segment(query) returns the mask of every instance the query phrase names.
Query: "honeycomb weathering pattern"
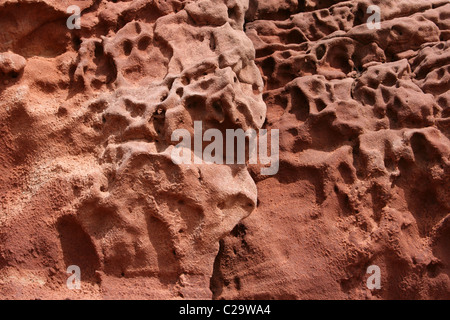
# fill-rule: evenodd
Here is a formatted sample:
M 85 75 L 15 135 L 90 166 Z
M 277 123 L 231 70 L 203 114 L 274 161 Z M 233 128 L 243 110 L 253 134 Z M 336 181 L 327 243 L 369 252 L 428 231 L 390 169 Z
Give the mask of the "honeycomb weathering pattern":
M 348 1 L 322 0 L 106 1 L 76 1 L 82 12 L 80 30 L 65 27 L 71 1 L 0 1 L 0 294 L 6 298 L 45 298 L 262 299 L 450 299 L 450 133 L 449 128 L 450 34 L 450 3 L 446 0 L 364 0 Z M 193 132 L 193 121 L 202 121 L 204 128 L 280 129 L 280 168 L 275 176 L 261 176 L 258 165 L 175 165 L 170 158 L 172 131 L 182 128 Z M 66 288 L 67 266 L 79 265 L 83 284 L 79 291 Z M 367 266 L 378 265 L 381 270 L 381 290 L 366 288 Z M 370 4 L 381 8 L 381 29 L 369 29 L 366 24 Z

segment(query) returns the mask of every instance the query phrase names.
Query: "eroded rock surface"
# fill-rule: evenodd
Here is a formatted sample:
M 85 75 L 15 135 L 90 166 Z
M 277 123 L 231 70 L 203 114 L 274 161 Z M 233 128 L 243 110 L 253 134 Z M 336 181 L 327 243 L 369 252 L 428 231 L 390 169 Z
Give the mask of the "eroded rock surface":
M 236 0 L 166 1 L 0 1 L 0 294 L 5 298 L 141 298 L 164 299 L 200 298 L 349 299 L 450 298 L 450 133 L 449 128 L 450 32 L 450 3 L 446 0 L 332 1 L 296 0 L 274 1 Z M 280 166 L 276 176 L 261 176 L 259 165 L 174 164 L 169 154 L 177 142 L 170 140 L 174 130 L 182 128 L 193 134 L 194 121 L 202 121 L 204 129 L 280 129 Z M 82 290 L 69 290 L 66 285 L 68 265 L 78 265 L 82 273 Z M 366 269 L 372 264 L 381 267 L 381 290 L 368 290 Z M 67 8 L 74 3 L 81 8 L 81 29 L 67 29 Z M 381 10 L 381 29 L 368 29 L 369 5 L 378 5 Z
M 253 10 L 245 31 L 255 44 L 257 61 L 265 81 L 264 98 L 267 105 L 267 121 L 264 128 L 280 130 L 280 172 L 273 177 L 260 176 L 257 169 L 252 171 L 258 187 L 258 207 L 255 213 L 241 223 L 221 243 L 221 249 L 216 262 L 213 291 L 216 298 L 222 298 L 367 299 L 450 299 L 449 262 L 450 252 L 448 226 L 450 204 L 449 77 L 449 26 L 450 4 L 446 1 L 331 1 L 323 7 L 319 3 L 296 5 L 288 18 L 283 13 L 288 2 L 264 1 L 261 10 Z M 380 266 L 382 278 L 380 290 L 368 290 L 366 269 L 372 265 Z M 378 4 L 381 11 L 381 29 L 368 29 L 367 7 Z
M 42 24 L 35 30 L 28 24 L 14 32 L 19 35 L 6 49 L 12 49 L 32 32 L 41 35 L 42 48 L 20 46 L 20 55 L 6 51 L 0 57 L 0 66 L 5 82 L 2 88 L 2 144 L 6 153 L 3 166 L 1 232 L 2 290 L 7 297 L 27 298 L 35 294 L 51 297 L 64 293 L 66 267 L 73 264 L 80 267 L 85 284 L 83 294 L 94 297 L 121 297 L 125 294 L 135 297 L 168 298 L 211 298 L 210 279 L 220 240 L 256 208 L 256 185 L 244 165 L 175 165 L 171 159 L 172 133 L 181 127 L 193 133 L 193 121 L 202 121 L 206 128 L 260 128 L 265 120 L 266 106 L 262 99 L 262 78 L 256 65 L 254 47 L 242 29 L 247 4 L 238 2 L 204 1 L 186 4 L 175 2 L 162 4 L 150 1 L 112 3 L 105 1 L 85 6 L 80 30 L 69 31 L 65 25 L 55 25 L 64 37 L 49 58 L 43 52 L 47 39 L 41 34 Z M 60 11 L 60 7 L 43 1 L 17 5 L 5 4 L 2 10 L 13 10 L 25 5 L 29 10 Z M 140 282 L 147 289 L 135 292 L 129 281 Z M 31 273 L 37 280 L 28 280 Z

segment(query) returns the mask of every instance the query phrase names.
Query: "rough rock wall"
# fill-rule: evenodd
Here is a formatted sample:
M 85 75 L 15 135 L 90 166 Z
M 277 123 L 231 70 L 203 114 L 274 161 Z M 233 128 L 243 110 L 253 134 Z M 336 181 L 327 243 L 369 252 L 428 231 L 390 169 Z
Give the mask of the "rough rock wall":
M 270 298 L 281 299 L 334 298 L 450 298 L 450 143 L 449 138 L 450 6 L 447 0 L 334 1 L 294 0 L 113 1 L 101 0 L 75 2 L 82 10 L 80 30 L 66 27 L 68 1 L 1 1 L 0 13 L 0 294 L 6 298 Z M 170 158 L 173 130 L 183 128 L 193 133 L 193 121 L 202 121 L 205 128 L 280 129 L 280 167 L 276 176 L 262 176 L 258 165 L 174 164 Z M 78 265 L 83 273 L 81 290 L 69 290 L 66 286 L 68 265 Z M 368 290 L 366 268 L 372 264 L 381 267 L 381 290 Z M 367 8 L 373 4 L 381 6 L 381 29 L 367 28 Z
M 280 129 L 280 172 L 272 177 L 260 176 L 257 170 L 252 171 L 258 190 L 258 206 L 256 212 L 242 222 L 222 241 L 214 272 L 214 296 L 218 298 L 367 299 L 450 299 L 450 133 L 449 129 L 450 73 L 450 3 L 446 1 L 359 1 L 335 1 L 254 1 L 247 15 L 246 33 L 256 48 L 256 59 L 265 83 L 263 96 L 267 106 L 267 119 L 264 127 Z M 367 268 L 373 264 L 381 269 L 381 290 L 369 290 L 366 285 Z M 379 5 L 381 12 L 381 29 L 369 29 L 367 8 L 371 5 Z
M 171 159 L 172 133 L 181 127 L 193 132 L 193 121 L 202 121 L 205 128 L 260 128 L 264 122 L 266 107 L 262 99 L 262 78 L 256 65 L 253 45 L 243 31 L 244 15 L 247 9 L 245 2 L 221 1 L 203 1 L 190 3 L 147 1 L 120 2 L 98 1 L 84 5 L 80 30 L 69 31 L 63 3 L 33 2 L 3 3 L 1 15 L 15 18 L 15 29 L 8 19 L 0 18 L 2 53 L 0 57 L 2 76 L 2 146 L 1 289 L 5 297 L 55 297 L 64 294 L 67 265 L 78 265 L 81 270 L 83 283 L 82 292 L 93 297 L 108 297 L 195 298 L 211 298 L 210 279 L 220 239 L 230 232 L 238 222 L 251 213 L 256 205 L 256 187 L 245 165 L 175 165 Z M 30 20 L 22 21 L 21 12 L 29 14 Z M 40 22 L 30 19 L 39 13 Z M 134 288 L 132 282 L 145 289 Z

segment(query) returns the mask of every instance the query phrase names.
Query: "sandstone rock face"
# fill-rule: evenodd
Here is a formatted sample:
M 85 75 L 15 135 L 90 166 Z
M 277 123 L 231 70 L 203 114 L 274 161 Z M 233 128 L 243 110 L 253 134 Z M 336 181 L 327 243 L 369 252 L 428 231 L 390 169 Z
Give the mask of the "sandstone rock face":
M 126 299 L 450 299 L 450 4 L 447 0 L 267 1 L 245 0 L 149 1 L 29 1 L 0 1 L 0 295 L 12 299 L 57 298 Z M 272 176 L 262 175 L 258 164 L 175 164 L 170 157 L 177 142 L 171 138 L 178 128 L 194 134 L 194 121 L 202 121 L 203 129 L 279 130 L 279 172 Z M 70 290 L 66 285 L 68 265 L 81 267 L 81 290 Z M 380 266 L 382 288 L 373 290 L 366 286 L 368 266 Z M 81 9 L 80 29 L 67 27 L 68 7 L 74 4 Z M 367 26 L 371 5 L 380 7 L 380 29 Z

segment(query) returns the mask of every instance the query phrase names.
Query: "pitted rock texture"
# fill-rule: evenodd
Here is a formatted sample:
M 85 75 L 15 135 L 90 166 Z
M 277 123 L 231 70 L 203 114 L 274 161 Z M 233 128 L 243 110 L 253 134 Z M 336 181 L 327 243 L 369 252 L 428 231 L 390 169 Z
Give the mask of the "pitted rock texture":
M 184 299 L 450 299 L 450 133 L 449 129 L 450 29 L 450 3 L 446 0 L 324 1 L 304 0 L 95 1 L 12 1 L 0 1 L 0 297 L 8 299 Z M 186 129 L 193 135 L 194 121 L 202 121 L 204 129 L 280 129 L 280 166 L 276 176 L 261 176 L 259 165 L 174 164 L 169 155 L 177 142 L 170 140 L 175 129 Z M 81 267 L 82 289 L 70 291 L 66 286 L 68 265 Z M 372 264 L 381 268 L 381 290 L 368 290 L 366 269 Z M 67 29 L 67 8 L 75 3 L 81 10 L 81 29 Z M 381 29 L 368 29 L 369 5 L 378 5 L 381 10 Z
M 81 29 L 71 31 L 63 24 L 55 24 L 50 12 L 58 12 L 62 9 L 44 1 L 3 5 L 3 10 L 17 10 L 23 6 L 48 12 L 49 23 L 63 36 L 58 47 L 45 52 L 46 38 L 41 34 L 42 24 L 36 29 L 26 24 L 14 32 L 18 37 L 10 39 L 8 49 L 19 53 L 6 52 L 1 54 L 2 88 L 2 146 L 6 154 L 3 160 L 1 234 L 1 290 L 5 297 L 16 298 L 46 297 L 137 298 L 211 298 L 210 280 L 220 240 L 255 209 L 257 200 L 256 186 L 245 165 L 175 165 L 171 158 L 171 150 L 177 142 L 170 140 L 175 129 L 186 129 L 193 134 L 193 121 L 202 121 L 205 128 L 225 128 L 259 129 L 265 120 L 266 106 L 262 99 L 262 77 L 254 61 L 255 49 L 242 29 L 247 3 L 227 1 L 169 2 L 163 5 L 157 1 L 111 2 L 106 1 L 87 4 L 84 8 Z M 70 265 L 80 266 L 83 284 L 81 292 L 70 292 L 65 285 L 65 270 Z M 42 37 L 42 46 L 15 47 L 33 33 Z M 13 36 L 5 26 L 2 39 Z M 129 286 L 129 282 L 140 283 L 145 289 Z
M 450 235 L 449 231 L 450 191 L 449 70 L 449 29 L 450 3 L 446 1 L 335 1 L 323 7 L 295 4 L 288 17 L 283 14 L 288 2 L 264 2 L 247 17 L 246 32 L 256 48 L 256 60 L 264 79 L 264 99 L 267 105 L 267 118 L 264 128 L 280 130 L 280 172 L 272 177 L 259 176 L 257 168 L 251 169 L 258 186 L 258 206 L 256 212 L 243 221 L 222 242 L 215 266 L 213 292 L 215 298 L 334 299 L 450 299 Z M 380 266 L 381 273 L 381 290 L 368 290 L 366 269 L 372 265 Z M 381 10 L 381 29 L 368 29 L 367 7 L 377 4 Z

